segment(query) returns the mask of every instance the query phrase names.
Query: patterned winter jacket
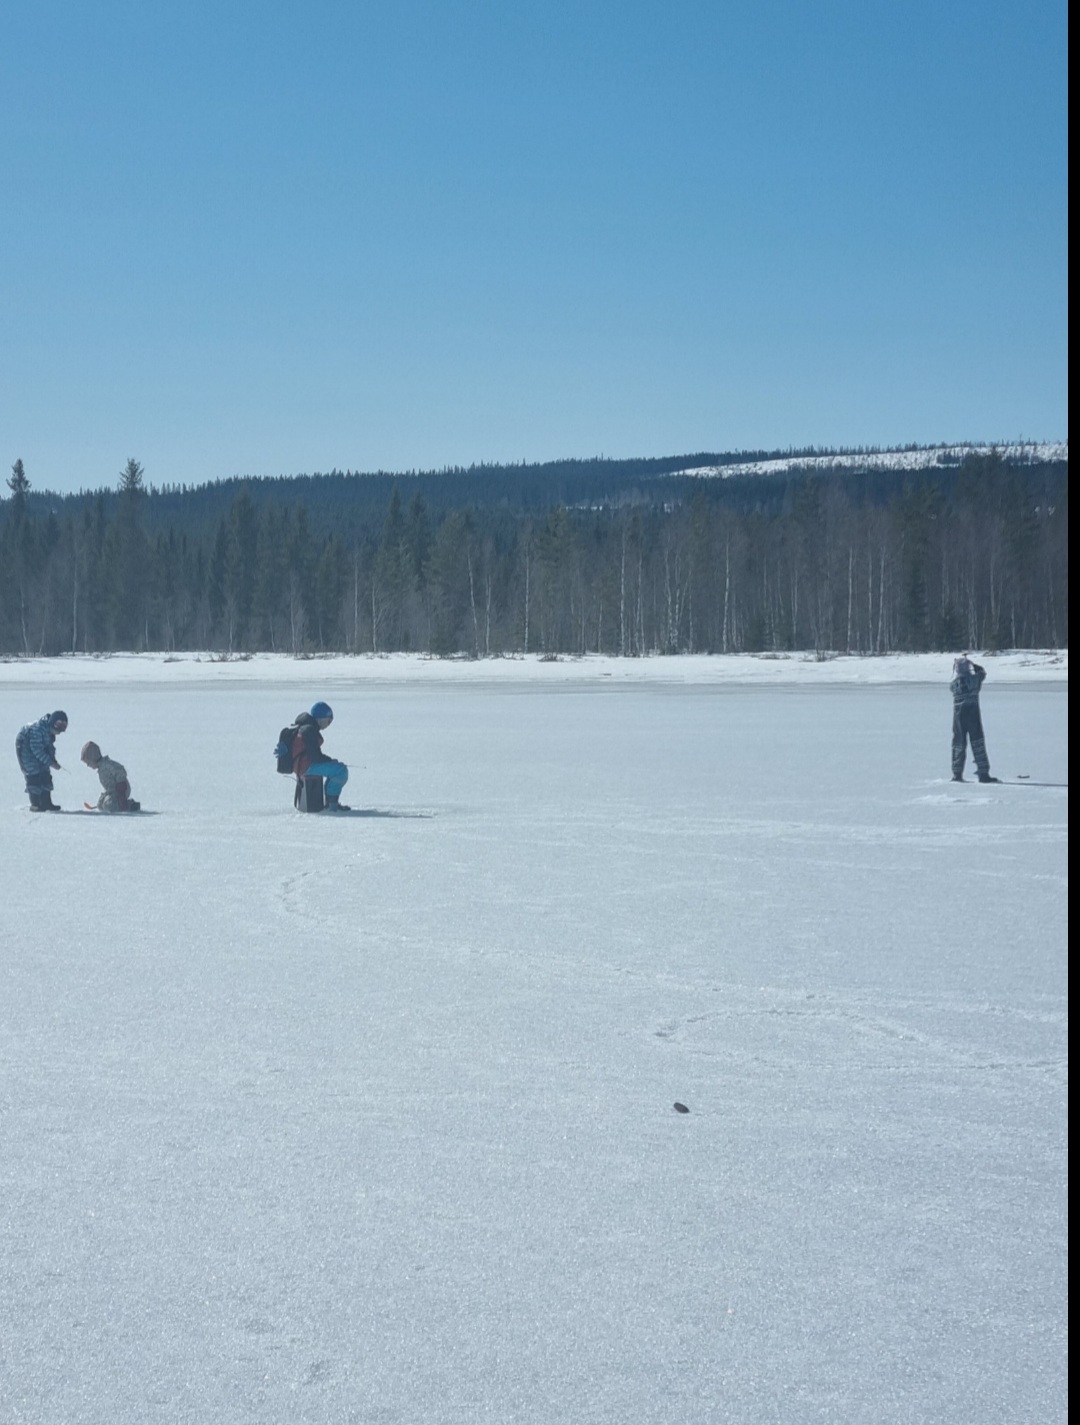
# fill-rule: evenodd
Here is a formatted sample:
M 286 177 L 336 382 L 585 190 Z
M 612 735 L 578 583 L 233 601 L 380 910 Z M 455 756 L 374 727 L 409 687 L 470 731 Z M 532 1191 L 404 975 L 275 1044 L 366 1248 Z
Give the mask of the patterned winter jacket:
M 986 676 L 986 672 L 984 668 L 967 659 L 958 659 L 954 664 L 954 676 L 950 684 L 954 705 L 958 707 L 964 704 L 977 701 L 982 684 Z
M 103 755 L 96 769 L 103 789 L 97 804 L 100 810 L 110 812 L 126 810 L 130 794 L 130 789 L 125 768 L 115 760 Z
M 37 721 L 23 727 L 17 737 L 16 744 L 20 764 L 24 772 L 45 772 L 58 766 L 55 754 L 56 735 L 51 725 L 53 714 L 49 713 Z

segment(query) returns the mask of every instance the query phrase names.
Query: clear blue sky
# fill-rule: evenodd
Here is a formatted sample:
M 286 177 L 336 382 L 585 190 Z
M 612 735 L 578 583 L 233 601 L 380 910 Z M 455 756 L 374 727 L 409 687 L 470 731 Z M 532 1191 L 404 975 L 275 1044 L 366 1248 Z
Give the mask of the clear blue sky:
M 39 0 L 5 7 L 0 27 L 0 464 L 22 458 L 35 489 L 112 485 L 129 455 L 140 459 L 152 484 L 345 468 L 404 470 L 478 461 L 645 455 L 799 445 L 1067 436 L 1066 4 L 992 0 L 875 4 L 862 0 L 320 0 L 287 5 L 274 0 Z

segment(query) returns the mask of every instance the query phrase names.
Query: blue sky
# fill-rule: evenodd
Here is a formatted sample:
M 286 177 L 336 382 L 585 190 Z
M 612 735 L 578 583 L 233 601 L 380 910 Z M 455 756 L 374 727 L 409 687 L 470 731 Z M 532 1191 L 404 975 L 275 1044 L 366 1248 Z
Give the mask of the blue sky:
M 385 3 L 98 0 L 94 5 L 41 0 L 7 8 L 0 26 L 0 462 L 22 458 L 35 489 L 110 485 L 132 455 L 155 484 L 348 468 L 406 470 L 460 463 L 844 444 L 1066 437 L 1066 6 L 1061 4 L 733 0 L 395 0 Z

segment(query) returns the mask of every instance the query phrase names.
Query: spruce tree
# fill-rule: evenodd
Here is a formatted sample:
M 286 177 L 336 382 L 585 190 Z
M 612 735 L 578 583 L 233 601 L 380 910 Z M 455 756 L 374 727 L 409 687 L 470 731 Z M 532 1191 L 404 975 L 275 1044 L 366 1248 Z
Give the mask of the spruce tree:
M 30 653 L 30 584 L 34 566 L 35 531 L 27 509 L 27 497 L 30 487 L 21 458 L 14 462 L 7 484 L 11 492 L 11 501 L 0 547 L 6 577 L 0 587 L 0 594 L 14 615 L 19 647 L 25 656 Z
M 150 552 L 145 530 L 144 504 L 147 498 L 143 480 L 143 467 L 132 457 L 120 473 L 118 508 L 113 531 L 112 550 L 114 646 L 122 649 L 133 650 L 146 643 L 150 592 L 149 566 Z

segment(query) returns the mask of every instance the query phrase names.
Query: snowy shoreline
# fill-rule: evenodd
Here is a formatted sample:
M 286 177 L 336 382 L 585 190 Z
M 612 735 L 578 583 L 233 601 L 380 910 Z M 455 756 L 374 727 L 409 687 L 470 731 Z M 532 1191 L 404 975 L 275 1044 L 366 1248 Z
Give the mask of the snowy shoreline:
M 952 653 L 865 655 L 829 654 L 823 657 L 807 652 L 621 658 L 599 655 L 545 657 L 536 654 L 478 659 L 397 653 L 295 657 L 283 654 L 225 655 L 209 652 L 174 654 L 152 653 L 16 658 L 0 660 L 0 686 L 134 683 L 279 682 L 338 684 L 343 682 L 493 684 L 577 684 L 607 680 L 628 684 L 719 685 L 878 685 L 943 682 L 951 676 Z M 993 683 L 1068 683 L 1068 649 L 1058 650 L 1021 650 L 973 655 L 983 660 Z

